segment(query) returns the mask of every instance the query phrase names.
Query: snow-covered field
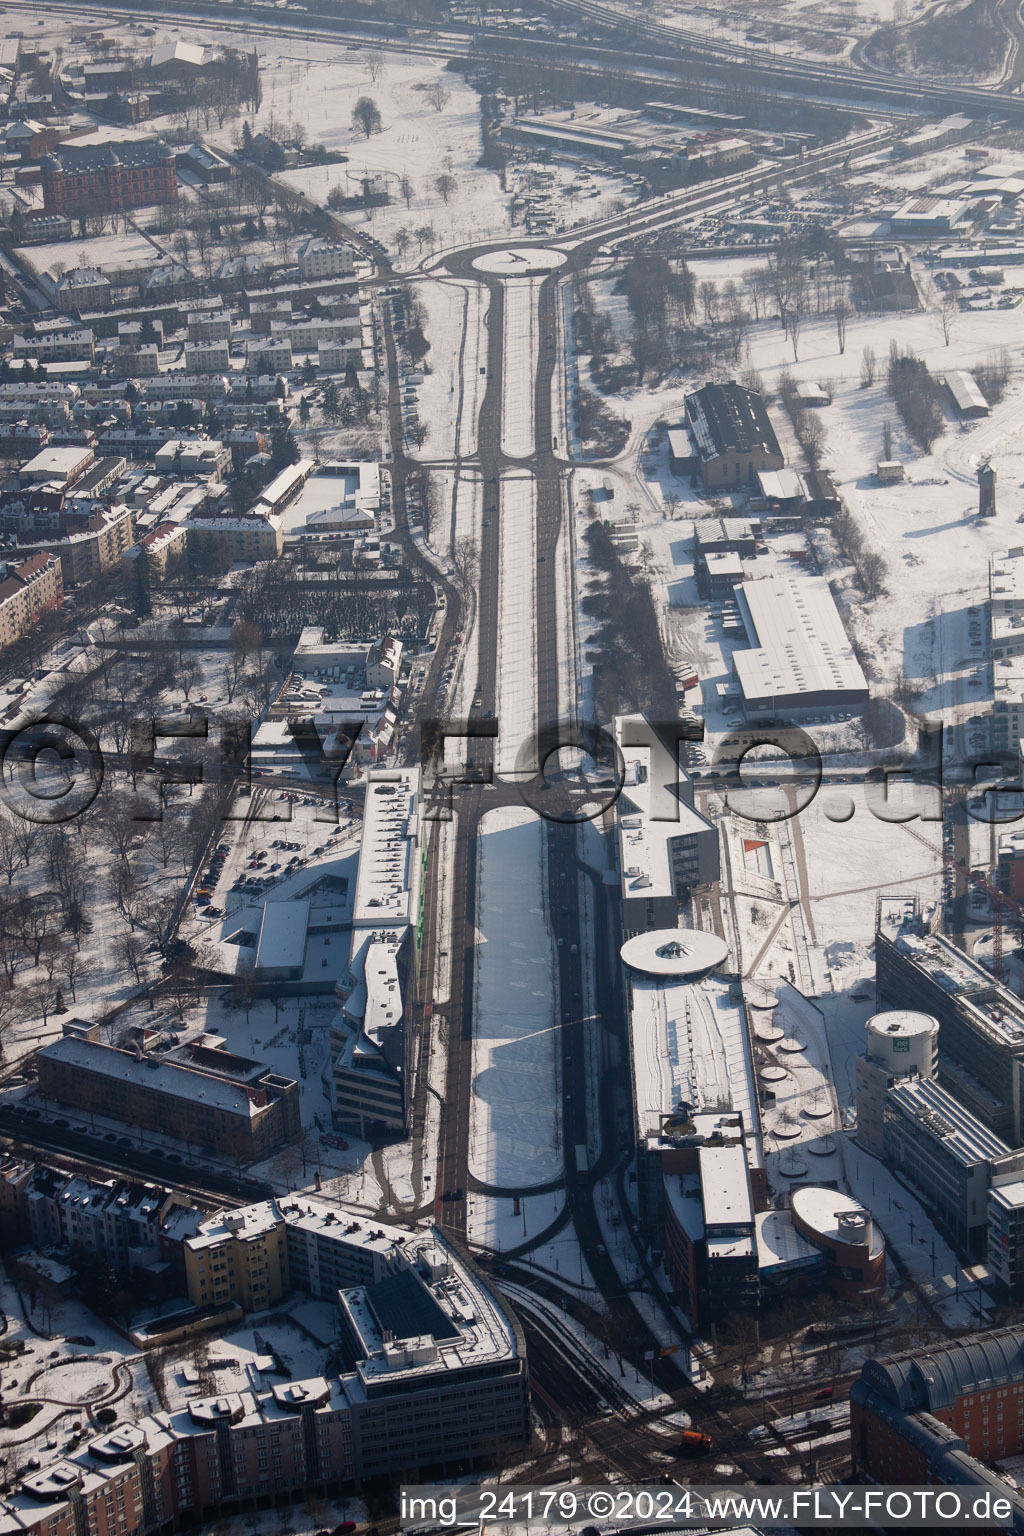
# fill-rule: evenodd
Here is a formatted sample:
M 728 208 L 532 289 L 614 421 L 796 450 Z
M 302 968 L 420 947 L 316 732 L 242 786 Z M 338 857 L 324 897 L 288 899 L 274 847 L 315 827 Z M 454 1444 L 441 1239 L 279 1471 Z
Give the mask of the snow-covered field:
M 421 422 L 429 429 L 419 456 L 433 461 L 472 453 L 476 451 L 479 408 L 486 379 L 486 329 L 483 324 L 487 293 L 482 284 L 429 277 L 416 282 L 414 291 L 426 310 L 425 335 L 431 347 L 425 362 L 429 369 L 418 389 L 418 409 Z
M 503 807 L 487 813 L 482 820 L 479 844 L 473 1058 L 474 1085 L 471 1108 L 470 1169 L 483 1183 L 502 1188 L 527 1189 L 560 1176 L 562 1169 L 558 1100 L 558 1040 L 556 962 L 545 904 L 545 829 L 543 821 L 525 808 Z
M 305 194 L 322 202 L 334 186 L 358 195 L 364 176 L 385 176 L 393 200 L 387 207 L 350 211 L 346 216 L 395 250 L 395 232 L 405 230 L 410 235 L 409 257 L 416 258 L 432 245 L 448 247 L 503 233 L 508 229 L 507 201 L 495 173 L 477 166 L 481 148 L 479 97 L 460 75 L 445 69 L 443 59 L 404 58 L 390 52 L 382 56 L 377 80 L 371 78 L 367 54 L 351 45 L 260 39 L 264 92 L 258 125 L 264 128 L 270 119 L 302 123 L 311 141 L 347 155 L 347 163 L 287 170 L 282 179 Z M 367 138 L 352 123 L 352 109 L 360 96 L 370 96 L 380 111 L 383 129 Z M 427 93 L 438 84 L 450 91 L 450 98 L 440 113 L 428 101 Z M 459 185 L 446 204 L 435 184 L 441 176 L 455 176 Z M 406 176 L 413 185 L 408 207 L 400 185 Z M 418 232 L 429 227 L 434 235 L 421 241 Z

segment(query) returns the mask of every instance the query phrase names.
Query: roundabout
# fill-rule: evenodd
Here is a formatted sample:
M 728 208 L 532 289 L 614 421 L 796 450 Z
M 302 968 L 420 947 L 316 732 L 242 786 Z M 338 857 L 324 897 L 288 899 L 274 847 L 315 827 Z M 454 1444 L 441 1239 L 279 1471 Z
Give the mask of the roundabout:
M 539 248 L 523 247 L 490 251 L 475 258 L 471 264 L 474 270 L 496 276 L 505 277 L 539 276 L 551 273 L 565 264 L 567 257 L 563 252 L 550 248 Z

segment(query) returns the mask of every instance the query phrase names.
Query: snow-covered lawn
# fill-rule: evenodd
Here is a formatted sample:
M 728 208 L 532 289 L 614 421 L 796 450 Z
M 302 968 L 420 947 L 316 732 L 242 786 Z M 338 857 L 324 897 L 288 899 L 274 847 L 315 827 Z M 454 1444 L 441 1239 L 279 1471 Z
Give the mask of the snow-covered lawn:
M 560 1176 L 562 1166 L 558 1104 L 558 1039 L 556 962 L 545 904 L 546 868 L 544 823 L 526 808 L 504 807 L 487 813 L 482 820 L 479 844 L 473 1059 L 474 1084 L 471 1108 L 470 1169 L 478 1179 L 493 1186 L 525 1189 Z

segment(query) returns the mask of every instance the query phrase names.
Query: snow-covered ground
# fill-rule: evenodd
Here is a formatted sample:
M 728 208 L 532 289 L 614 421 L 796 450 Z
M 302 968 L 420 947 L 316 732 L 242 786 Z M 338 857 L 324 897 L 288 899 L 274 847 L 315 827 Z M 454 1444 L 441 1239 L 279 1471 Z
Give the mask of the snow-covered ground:
M 562 1166 L 558 1104 L 558 1039 L 556 961 L 545 903 L 546 878 L 545 825 L 535 814 L 523 808 L 505 807 L 488 812 L 481 821 L 477 895 L 473 1061 L 474 1077 L 470 1134 L 470 1169 L 480 1181 L 496 1187 L 526 1189 L 560 1176 Z
M 496 770 L 502 778 L 515 778 L 520 751 L 532 741 L 537 725 L 536 521 L 537 509 L 537 488 L 533 475 L 509 472 L 502 476 L 501 487 L 497 706 L 498 738 L 496 752 Z M 536 766 L 525 760 L 520 771 L 530 775 Z
M 480 167 L 481 135 L 479 97 L 460 74 L 445 69 L 443 58 L 403 57 L 391 52 L 382 55 L 377 80 L 372 79 L 367 54 L 352 45 L 278 40 L 269 36 L 260 38 L 264 95 L 258 122 L 263 129 L 271 119 L 304 125 L 311 141 L 347 155 L 347 163 L 287 170 L 281 179 L 319 202 L 335 187 L 358 195 L 364 177 L 380 175 L 387 180 L 392 201 L 385 207 L 347 211 L 345 216 L 397 252 L 396 233 L 404 229 L 409 240 L 408 259 L 416 259 L 432 246 L 451 247 L 508 231 L 508 201 L 494 172 Z M 382 130 L 366 138 L 352 122 L 353 107 L 360 96 L 370 96 L 381 112 Z M 428 92 L 439 84 L 451 94 L 440 113 L 428 101 Z M 458 186 L 446 204 L 435 183 L 443 176 L 454 176 Z M 408 207 L 400 186 L 406 176 L 413 185 Z
M 538 277 L 509 279 L 504 284 L 504 342 L 501 447 L 511 457 L 525 458 L 534 452 L 534 386 L 538 357 L 538 294 L 542 279 Z

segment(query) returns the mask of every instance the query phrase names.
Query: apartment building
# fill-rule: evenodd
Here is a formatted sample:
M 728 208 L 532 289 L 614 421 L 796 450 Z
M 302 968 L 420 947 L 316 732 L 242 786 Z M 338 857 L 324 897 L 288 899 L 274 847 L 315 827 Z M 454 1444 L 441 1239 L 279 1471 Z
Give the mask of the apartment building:
M 58 608 L 63 600 L 64 588 L 60 561 L 46 552 L 40 552 L 20 562 L 0 562 L 0 646 L 5 647 L 20 639 L 44 610 Z
M 275 559 L 283 550 L 283 536 L 281 519 L 272 513 L 266 515 L 191 517 L 184 523 L 190 544 L 194 541 L 201 547 L 218 549 L 230 562 L 249 564 Z
M 31 335 L 15 336 L 13 344 L 13 357 L 41 363 L 64 362 L 83 362 L 93 366 L 95 360 L 95 336 L 93 330 L 86 328 L 70 328 L 66 324 L 54 329 L 45 329 L 38 324 Z
M 86 582 L 116 565 L 134 540 L 132 508 L 116 503 L 81 519 L 61 518 L 63 533 L 59 538 L 19 542 L 19 550 L 50 553 L 59 559 L 64 586 L 68 587 Z
M 297 253 L 298 272 L 301 280 L 308 281 L 319 278 L 353 274 L 355 268 L 355 253 L 350 245 L 334 242 L 322 237 L 310 237 L 299 246 Z

